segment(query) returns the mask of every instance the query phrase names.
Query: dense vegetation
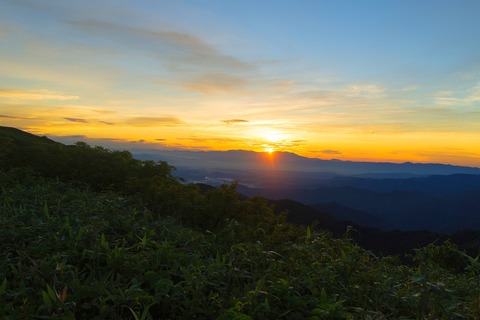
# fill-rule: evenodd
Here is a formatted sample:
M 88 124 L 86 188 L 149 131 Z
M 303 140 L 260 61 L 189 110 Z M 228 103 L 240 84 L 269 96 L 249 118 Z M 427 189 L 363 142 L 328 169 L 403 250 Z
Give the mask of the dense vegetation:
M 164 162 L 138 161 L 125 151 L 113 151 L 80 143 L 74 146 L 67 146 L 16 131 L 9 131 L 0 137 L 0 278 L 0 318 L 15 319 L 43 318 L 48 319 L 288 319 L 474 319 L 480 316 L 479 262 L 464 253 L 451 243 L 433 244 L 415 251 L 408 265 L 402 265 L 397 257 L 378 257 L 355 244 L 346 229 L 344 236 L 335 238 L 320 225 L 306 228 L 286 222 L 285 213 L 275 214 L 270 202 L 260 197 L 241 199 L 234 185 L 205 190 L 193 185 L 186 185 L 172 176 L 173 168 Z

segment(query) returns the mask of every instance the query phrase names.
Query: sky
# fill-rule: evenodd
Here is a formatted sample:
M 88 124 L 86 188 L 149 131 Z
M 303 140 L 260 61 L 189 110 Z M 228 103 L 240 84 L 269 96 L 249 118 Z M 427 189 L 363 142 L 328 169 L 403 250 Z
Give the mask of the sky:
M 215 0 L 130 0 L 0 0 L 0 125 L 14 127 L 64 142 L 85 141 L 111 148 L 139 148 L 154 149 L 286 151 L 309 157 L 358 161 L 419 162 L 445 163 L 480 167 L 480 1 L 476 0 L 367 0 L 361 1 L 349 0 Z

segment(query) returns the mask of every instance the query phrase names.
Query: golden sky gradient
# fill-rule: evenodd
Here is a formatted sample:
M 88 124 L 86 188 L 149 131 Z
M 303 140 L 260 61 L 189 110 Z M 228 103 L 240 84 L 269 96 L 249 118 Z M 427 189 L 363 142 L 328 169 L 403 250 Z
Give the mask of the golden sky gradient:
M 78 139 L 112 148 L 130 146 L 158 149 L 287 151 L 310 157 L 344 160 L 447 163 L 480 167 L 480 21 L 477 16 L 480 6 L 478 1 L 370 1 L 364 2 L 305 1 L 66 1 L 0 0 L 0 125 L 15 127 L 63 141 Z

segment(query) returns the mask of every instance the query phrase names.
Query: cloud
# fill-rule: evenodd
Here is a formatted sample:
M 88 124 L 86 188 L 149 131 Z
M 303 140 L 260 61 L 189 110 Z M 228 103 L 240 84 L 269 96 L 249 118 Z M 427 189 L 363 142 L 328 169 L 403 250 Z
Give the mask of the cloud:
M 469 90 L 469 94 L 466 98 L 466 101 L 470 103 L 480 101 L 480 82 L 473 87 Z
M 85 119 L 79 118 L 74 118 L 64 117 L 64 119 L 72 122 L 81 123 L 87 123 L 89 122 Z
M 271 90 L 276 93 L 287 93 L 294 90 L 295 88 L 296 82 L 292 80 L 278 80 L 280 81 L 276 81 L 269 83 L 270 90 Z
M 244 123 L 249 122 L 249 120 L 239 119 L 229 119 L 225 120 L 220 120 L 223 122 L 229 125 L 231 124 L 240 123 Z
M 99 121 L 100 123 L 108 125 L 116 125 L 114 123 L 105 121 Z
M 480 101 L 480 81 L 468 89 L 462 94 L 456 94 L 453 91 L 445 90 L 438 91 L 433 94 L 433 98 L 437 105 L 441 105 L 454 107 L 457 106 L 468 106 Z
M 327 149 L 326 150 L 322 150 L 319 152 L 323 154 L 334 155 L 338 155 L 342 154 L 342 152 L 335 150 Z
M 94 93 L 89 96 L 82 94 L 82 98 L 90 98 L 102 92 L 114 92 L 117 83 L 127 83 L 141 89 L 121 92 L 124 98 L 130 95 L 138 101 L 137 91 L 147 91 L 152 85 L 165 84 L 198 93 L 211 94 L 230 92 L 236 88 L 242 89 L 255 78 L 252 74 L 260 65 L 237 57 L 236 51 L 231 53 L 210 42 L 210 35 L 203 36 L 200 30 L 178 29 L 177 23 L 170 24 L 156 15 L 154 25 L 149 18 L 154 11 L 139 14 L 140 7 L 118 2 L 115 6 L 89 1 L 68 4 L 61 1 L 48 1 L 44 2 L 20 0 L 8 1 L 13 9 L 24 15 L 38 17 L 31 23 L 20 23 L 12 19 L 12 25 L 19 30 L 19 40 L 27 49 L 16 55 L 10 54 L 2 66 L 6 74 L 17 77 L 63 85 L 81 87 L 83 92 L 90 90 Z M 54 31 L 47 33 L 31 28 L 38 21 L 45 22 Z M 222 77 L 212 75 L 225 73 Z M 134 67 L 130 61 L 137 61 Z
M 256 142 L 250 143 L 251 146 L 256 147 L 260 147 L 265 148 L 272 147 L 277 150 L 289 150 L 294 149 L 302 145 L 306 140 L 290 140 L 284 139 L 286 140 L 281 140 L 273 142 L 274 141 L 270 141 Z
M 227 74 L 219 73 L 209 73 L 183 81 L 179 81 L 179 85 L 192 91 L 208 94 L 225 93 L 238 91 L 243 89 L 247 86 L 248 82 L 246 79 L 240 77 Z
M 184 122 L 177 118 L 171 117 L 135 117 L 127 120 L 125 123 L 129 125 L 136 126 L 158 126 L 179 125 L 184 123 Z
M 66 136 L 62 136 L 62 138 L 67 139 L 85 139 L 88 137 L 85 135 L 68 135 Z M 54 135 L 53 137 L 55 137 Z
M 112 114 L 117 112 L 113 110 L 105 110 L 95 109 L 91 109 L 92 112 L 106 114 Z
M 132 152 L 149 152 L 157 150 L 168 150 L 173 148 L 180 149 L 188 149 L 187 146 L 176 145 L 172 146 L 163 144 L 161 141 L 157 142 L 149 142 L 143 139 L 135 140 L 122 139 L 114 138 L 93 138 L 83 135 L 69 135 L 63 136 L 46 133 L 42 133 L 51 139 L 65 144 L 70 145 L 80 141 L 86 142 L 90 145 L 95 146 L 102 146 L 112 150 L 128 150 Z
M 69 95 L 60 93 L 55 91 L 47 90 L 12 90 L 0 89 L 0 98 L 12 99 L 31 100 L 72 100 L 79 99 L 79 97 L 74 95 Z
M 13 31 L 13 28 L 9 26 L 4 24 L 0 24 L 0 37 L 5 36 L 9 34 Z
M 166 30 L 142 28 L 123 25 L 106 21 L 102 21 L 90 19 L 67 21 L 69 23 L 97 36 L 101 35 L 111 37 L 117 37 L 123 44 L 133 48 L 140 48 L 149 50 L 149 52 L 163 58 L 168 54 L 170 59 L 188 64 L 191 66 L 197 66 L 212 68 L 220 70 L 227 68 L 231 70 L 250 70 L 255 69 L 253 65 L 231 56 L 219 52 L 217 48 L 207 43 L 198 37 L 188 33 Z
M 355 97 L 374 98 L 380 98 L 385 96 L 385 88 L 382 87 L 378 85 L 372 84 L 356 84 L 351 86 L 350 85 L 349 91 L 350 89 L 350 95 Z
M 187 137 L 185 138 L 179 138 L 179 140 L 188 140 L 193 141 L 198 143 L 201 142 L 238 142 L 243 141 L 242 139 L 228 138 L 217 137 L 213 138 L 207 138 L 191 137 Z
M 413 92 L 418 90 L 419 88 L 419 86 L 417 85 L 410 85 L 399 89 L 399 91 L 404 92 Z
M 22 119 L 26 119 L 24 118 L 19 117 L 4 115 L 0 115 L 0 118 L 15 119 L 20 119 L 18 120 Z
M 158 79 L 159 83 L 181 88 L 210 95 L 241 90 L 245 91 L 248 85 L 256 78 L 253 74 L 257 69 L 256 64 L 242 60 L 231 55 L 225 54 L 199 37 L 189 33 L 169 30 L 130 26 L 111 22 L 87 19 L 79 19 L 66 22 L 99 38 L 105 38 L 115 46 L 119 47 L 117 52 L 130 53 L 136 56 L 141 55 L 149 57 L 156 63 L 151 65 L 160 70 L 165 69 L 168 73 L 168 78 Z

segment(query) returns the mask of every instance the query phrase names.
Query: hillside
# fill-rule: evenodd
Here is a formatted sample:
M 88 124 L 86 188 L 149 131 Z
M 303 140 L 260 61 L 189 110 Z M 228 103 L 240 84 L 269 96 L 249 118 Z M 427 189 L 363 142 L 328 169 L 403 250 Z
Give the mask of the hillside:
M 23 145 L 39 143 L 48 143 L 53 144 L 58 143 L 44 136 L 42 137 L 17 129 L 18 128 L 0 126 L 0 136 L 12 138 L 15 142 L 17 144 Z
M 235 183 L 216 188 L 183 183 L 172 175 L 174 168 L 164 161 L 140 161 L 125 151 L 113 151 L 80 143 L 70 146 L 48 143 L 26 142 L 20 147 L 10 149 L 0 168 L 0 238 L 9 240 L 0 242 L 0 318 L 11 319 L 43 318 L 48 319 L 372 319 L 476 319 L 480 314 L 478 303 L 478 260 L 469 256 L 456 245 L 433 233 L 384 232 L 355 226 L 292 200 L 273 201 L 260 197 L 242 197 Z M 421 243 L 426 245 L 400 257 L 376 255 L 358 245 L 370 241 L 393 245 L 392 236 L 409 245 Z M 474 232 L 464 232 L 451 240 L 478 249 L 480 235 Z M 320 221 L 307 226 L 289 223 L 286 219 L 299 219 L 298 223 L 309 224 L 309 219 Z M 333 234 L 324 229 L 328 227 L 336 229 Z M 362 238 L 368 232 L 376 237 Z M 13 137 L 13 145 L 21 143 Z
M 362 212 L 362 214 L 356 215 L 354 221 L 361 225 L 371 225 L 373 215 L 377 221 L 383 221 L 388 226 L 377 224 L 377 226 L 386 229 L 396 228 L 401 230 L 410 231 L 428 230 L 438 232 L 452 232 L 464 229 L 480 229 L 480 218 L 477 214 L 480 210 L 480 205 L 477 200 L 480 195 L 480 182 L 477 176 L 464 175 L 460 176 L 465 180 L 465 184 L 460 183 L 457 175 L 445 176 L 441 179 L 447 186 L 437 186 L 434 182 L 431 190 L 421 190 L 424 186 L 420 185 L 416 188 L 412 188 L 408 185 L 404 187 L 404 179 L 396 179 L 398 184 L 396 188 L 382 190 L 383 186 L 372 183 L 373 187 L 351 186 L 347 185 L 341 186 L 328 186 L 312 189 L 292 189 L 274 188 L 266 189 L 250 188 L 240 185 L 239 190 L 247 196 L 263 196 L 274 200 L 288 198 L 309 205 L 325 208 L 325 204 L 334 202 L 352 211 Z M 438 180 L 434 175 L 431 180 Z M 339 208 L 331 208 L 332 212 Z M 474 182 L 469 184 L 469 180 Z

